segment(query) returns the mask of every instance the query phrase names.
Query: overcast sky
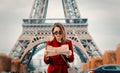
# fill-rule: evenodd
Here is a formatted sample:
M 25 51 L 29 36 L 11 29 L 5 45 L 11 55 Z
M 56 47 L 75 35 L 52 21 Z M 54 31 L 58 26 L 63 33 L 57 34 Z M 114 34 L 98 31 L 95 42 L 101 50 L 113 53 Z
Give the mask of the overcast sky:
M 120 7 L 120 0 L 77 0 L 80 12 L 82 18 L 88 18 L 88 30 L 91 35 L 93 38 L 93 39 L 97 45 L 101 50 L 101 51 L 110 50 L 115 50 L 118 43 L 120 43 Z M 22 32 L 22 19 L 25 18 L 29 18 L 29 16 L 33 3 L 34 0 L 0 0 L 0 53 L 8 53 L 13 47 L 18 38 Z M 54 1 L 55 3 L 54 2 L 55 7 L 54 6 L 52 10 L 51 8 L 50 10 L 53 11 L 48 13 L 52 16 L 53 13 L 52 12 L 57 11 L 59 11 L 59 8 L 54 8 L 58 5 L 60 0 L 48 0 L 50 1 Z M 52 7 L 52 5 L 50 6 Z

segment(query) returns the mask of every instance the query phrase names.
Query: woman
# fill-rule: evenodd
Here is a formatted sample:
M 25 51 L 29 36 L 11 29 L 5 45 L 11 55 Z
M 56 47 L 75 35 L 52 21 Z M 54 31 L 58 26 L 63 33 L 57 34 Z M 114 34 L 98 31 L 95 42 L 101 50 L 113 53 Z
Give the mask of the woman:
M 49 64 L 48 68 L 47 72 L 48 70 L 48 73 L 68 73 L 67 70 L 68 67 L 67 64 L 66 64 L 61 56 L 61 55 L 69 62 L 73 62 L 74 60 L 73 48 L 72 43 L 70 40 L 66 39 L 66 34 L 64 26 L 60 23 L 55 23 L 53 26 L 52 30 L 52 34 L 54 38 L 53 39 L 52 41 L 48 41 L 46 45 L 46 50 L 44 54 L 44 62 L 47 64 Z M 65 55 L 59 53 L 56 55 L 52 56 L 48 56 L 48 50 L 47 52 L 48 46 L 52 46 L 54 50 L 55 49 L 60 49 L 61 45 L 62 47 L 64 45 L 68 45 L 69 52 L 68 50 L 67 54 L 63 54 Z M 57 48 L 54 48 L 55 47 Z

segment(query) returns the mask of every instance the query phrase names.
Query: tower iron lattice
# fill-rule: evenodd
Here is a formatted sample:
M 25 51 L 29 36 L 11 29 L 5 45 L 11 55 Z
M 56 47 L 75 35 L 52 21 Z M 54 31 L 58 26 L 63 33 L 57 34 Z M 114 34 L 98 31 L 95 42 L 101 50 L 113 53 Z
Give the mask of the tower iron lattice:
M 13 59 L 21 59 L 22 63 L 29 64 L 31 59 L 32 59 L 32 56 L 38 52 L 40 50 L 44 48 L 44 46 L 41 47 L 43 48 L 37 48 L 39 44 L 45 43 L 52 38 L 51 29 L 54 22 L 58 22 L 58 21 L 62 23 L 65 27 L 67 35 L 67 39 L 68 39 L 72 40 L 74 48 L 75 53 L 77 53 L 82 62 L 87 62 L 85 61 L 89 60 L 94 57 L 101 57 L 101 53 L 99 48 L 96 45 L 94 41 L 88 31 L 88 27 L 87 18 L 81 18 L 77 4 L 76 0 L 61 0 L 61 1 L 63 5 L 63 9 L 65 18 L 61 18 L 47 19 L 46 16 L 47 12 L 48 4 L 50 0 L 34 0 L 34 3 L 32 9 L 30 13 L 30 15 L 29 19 L 23 19 L 23 23 L 22 25 L 23 29 L 22 33 L 15 44 L 10 53 Z

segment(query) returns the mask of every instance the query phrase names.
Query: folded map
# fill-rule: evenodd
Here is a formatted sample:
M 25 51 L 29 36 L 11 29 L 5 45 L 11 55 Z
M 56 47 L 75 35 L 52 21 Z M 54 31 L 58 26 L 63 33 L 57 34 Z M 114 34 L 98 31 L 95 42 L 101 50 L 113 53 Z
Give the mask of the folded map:
M 47 48 L 48 56 L 52 56 L 62 54 L 66 55 L 69 51 L 69 49 L 68 45 L 63 45 L 60 47 L 47 46 Z

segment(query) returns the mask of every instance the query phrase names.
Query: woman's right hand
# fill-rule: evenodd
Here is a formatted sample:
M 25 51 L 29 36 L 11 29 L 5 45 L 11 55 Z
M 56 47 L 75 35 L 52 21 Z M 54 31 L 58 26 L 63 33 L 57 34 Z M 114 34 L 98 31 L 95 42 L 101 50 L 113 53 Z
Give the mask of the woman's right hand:
M 44 52 L 44 56 L 47 57 L 48 57 L 48 51 L 46 49 Z

